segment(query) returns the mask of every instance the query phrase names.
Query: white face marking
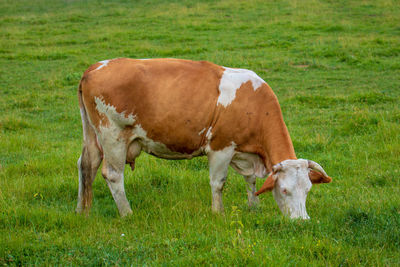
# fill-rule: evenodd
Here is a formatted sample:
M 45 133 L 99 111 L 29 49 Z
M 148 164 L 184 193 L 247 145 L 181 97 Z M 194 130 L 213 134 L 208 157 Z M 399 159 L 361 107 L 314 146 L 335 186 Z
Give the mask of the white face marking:
M 94 70 L 98 70 L 106 66 L 107 66 L 110 61 L 111 60 L 102 60 L 104 61 L 99 61 L 99 63 L 103 64 L 101 65 Z
M 236 91 L 240 88 L 242 84 L 251 81 L 254 91 L 256 91 L 265 81 L 258 76 L 257 74 L 252 71 L 245 69 L 241 69 L 225 68 L 224 66 L 225 70 L 221 79 L 219 87 L 220 95 L 219 94 L 217 105 L 220 104 L 226 107 L 234 100 L 236 95 Z
M 101 98 L 97 97 L 95 97 L 96 108 L 99 112 L 99 113 L 103 114 L 107 117 L 109 121 L 114 123 L 122 127 L 127 125 L 131 125 L 135 122 L 136 118 L 136 115 L 128 114 L 127 116 L 124 111 L 120 113 L 117 112 L 115 107 L 111 105 L 105 103 Z
M 308 164 L 307 160 L 301 159 L 296 160 L 286 160 L 282 162 L 282 169 L 275 176 L 275 185 L 273 191 L 274 197 L 279 207 L 283 213 L 288 215 L 292 218 L 298 218 L 309 219 L 306 209 L 306 197 L 312 185 L 308 175 Z

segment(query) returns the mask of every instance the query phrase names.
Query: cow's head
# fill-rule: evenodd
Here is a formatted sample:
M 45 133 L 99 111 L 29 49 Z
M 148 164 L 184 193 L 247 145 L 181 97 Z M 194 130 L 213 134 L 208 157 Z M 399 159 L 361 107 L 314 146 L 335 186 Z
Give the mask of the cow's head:
M 271 174 L 267 178 L 260 190 L 255 193 L 257 195 L 267 191 L 272 191 L 275 199 L 281 211 L 292 218 L 296 218 L 309 219 L 306 209 L 306 197 L 313 184 L 320 183 L 330 183 L 332 179 L 330 178 L 319 164 L 309 160 L 300 159 L 296 160 L 286 160 L 273 166 Z

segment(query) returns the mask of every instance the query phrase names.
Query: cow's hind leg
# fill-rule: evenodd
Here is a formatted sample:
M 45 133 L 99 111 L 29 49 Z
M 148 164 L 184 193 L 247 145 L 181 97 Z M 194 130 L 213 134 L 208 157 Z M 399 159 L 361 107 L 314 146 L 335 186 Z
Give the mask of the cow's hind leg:
M 222 192 L 227 176 L 228 168 L 233 155 L 234 150 L 230 148 L 228 148 L 218 151 L 212 151 L 207 154 L 209 164 L 210 178 L 210 183 L 212 194 L 212 212 L 222 213 L 224 210 L 222 199 Z
M 256 176 L 254 175 L 250 175 L 248 176 L 244 176 L 245 181 L 246 179 L 247 184 L 246 191 L 247 189 L 248 203 L 249 207 L 257 206 L 259 204 L 259 200 L 257 196 L 255 196 L 256 188 Z
M 83 125 L 84 141 L 82 153 L 77 163 L 78 166 L 79 178 L 78 203 L 77 204 L 76 212 L 81 213 L 88 213 L 91 207 L 92 201 L 92 184 L 95 178 L 98 169 L 102 161 L 101 156 L 101 152 L 97 144 L 96 139 L 96 135 L 92 127 L 88 123 L 86 118 L 86 114 L 83 113 L 82 116 Z
M 109 146 L 104 146 L 104 160 L 102 170 L 102 174 L 106 181 L 118 208 L 119 212 L 121 216 L 125 216 L 132 213 L 129 203 L 126 197 L 124 186 L 124 170 L 126 159 L 127 150 L 125 142 L 117 142 Z

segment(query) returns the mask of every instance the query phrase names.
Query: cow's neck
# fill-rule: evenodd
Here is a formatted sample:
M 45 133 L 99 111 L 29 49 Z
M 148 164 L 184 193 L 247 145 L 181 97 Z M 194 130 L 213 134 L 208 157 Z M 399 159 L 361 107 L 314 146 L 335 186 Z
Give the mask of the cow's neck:
M 271 116 L 265 122 L 263 126 L 263 147 L 265 154 L 264 163 L 268 170 L 271 170 L 272 166 L 281 162 L 288 159 L 297 159 L 291 139 L 285 123 L 284 123 L 280 107 L 278 102 L 274 103 L 269 103 L 269 107 L 268 109 Z

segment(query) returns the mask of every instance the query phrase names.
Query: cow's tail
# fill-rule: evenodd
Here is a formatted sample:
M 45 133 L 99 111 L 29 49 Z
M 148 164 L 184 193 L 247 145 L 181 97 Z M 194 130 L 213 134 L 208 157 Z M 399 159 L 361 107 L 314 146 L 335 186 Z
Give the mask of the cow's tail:
M 79 183 L 78 202 L 76 210 L 79 213 L 88 213 L 92 203 L 92 184 L 96 175 L 99 166 L 102 160 L 102 154 L 100 149 L 97 143 L 97 139 L 96 134 L 92 126 L 89 121 L 88 113 L 83 100 L 82 90 L 84 77 L 83 77 L 80 82 L 78 90 L 78 97 L 81 116 L 82 120 L 83 136 L 83 146 L 82 153 L 77 163 L 78 167 L 79 175 Z
M 96 141 L 97 139 L 95 132 L 93 128 L 89 122 L 89 120 L 85 105 L 83 100 L 82 89 L 84 78 L 84 76 L 80 81 L 78 89 L 78 97 L 80 112 L 82 121 L 83 137 L 84 146 L 87 144 L 92 142 L 93 140 Z

